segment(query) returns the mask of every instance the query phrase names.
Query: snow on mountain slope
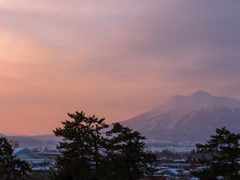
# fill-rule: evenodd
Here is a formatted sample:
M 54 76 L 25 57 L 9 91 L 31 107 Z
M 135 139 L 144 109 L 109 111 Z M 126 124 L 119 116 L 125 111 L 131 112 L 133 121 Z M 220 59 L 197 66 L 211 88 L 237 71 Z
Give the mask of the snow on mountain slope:
M 231 98 L 223 97 L 217 97 L 213 96 L 206 92 L 201 91 L 197 91 L 197 92 L 185 97 L 179 95 L 175 96 L 168 101 L 160 107 L 156 108 L 149 112 L 151 114 L 147 117 L 151 120 L 151 117 L 159 115 L 160 116 L 163 114 L 171 114 L 171 118 L 173 119 L 169 122 L 165 122 L 168 123 L 168 128 L 172 129 L 179 119 L 190 113 L 200 111 L 198 110 L 205 109 L 211 110 L 214 108 L 219 108 L 226 107 L 232 110 L 236 109 L 240 109 L 240 102 Z
M 206 109 L 211 109 L 215 107 L 227 107 L 231 109 L 240 108 L 240 102 L 236 100 L 230 98 L 224 97 L 217 97 L 213 96 L 208 93 L 201 91 L 197 91 L 197 92 L 185 97 L 179 95 L 175 96 L 168 101 L 160 108 L 157 108 L 153 110 L 156 111 L 160 111 L 160 113 L 162 113 L 170 110 L 177 109 L 180 113 L 181 111 L 181 115 L 185 115 L 189 113 L 194 110 L 199 110 L 203 108 Z
M 213 134 L 216 128 L 217 127 L 228 126 L 236 131 L 240 128 L 240 102 L 231 98 L 225 97 L 216 97 L 206 92 L 201 91 L 197 91 L 197 92 L 187 96 L 182 96 L 178 95 L 173 97 L 161 106 L 154 109 L 145 113 L 125 121 L 120 122 L 124 125 L 132 128 L 141 132 L 145 135 L 147 135 L 150 137 L 161 136 L 165 136 L 163 139 L 166 140 L 166 134 L 171 140 L 181 137 L 186 137 L 195 132 L 195 136 L 201 136 L 201 132 L 206 135 Z

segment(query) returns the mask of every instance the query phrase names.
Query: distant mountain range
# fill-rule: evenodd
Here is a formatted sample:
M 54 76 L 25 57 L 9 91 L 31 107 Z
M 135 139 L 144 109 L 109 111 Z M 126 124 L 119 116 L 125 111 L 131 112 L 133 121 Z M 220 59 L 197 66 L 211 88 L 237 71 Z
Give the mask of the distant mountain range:
M 236 133 L 240 131 L 240 101 L 226 97 L 217 97 L 202 91 L 197 91 L 197 92 L 187 96 L 182 96 L 178 95 L 173 97 L 161 106 L 125 121 L 119 122 L 123 125 L 129 127 L 142 133 L 147 138 L 146 142 L 147 144 L 166 145 L 193 145 L 197 142 L 205 143 L 206 141 L 210 139 L 210 135 L 216 134 L 215 133 L 216 128 L 220 128 L 225 126 L 231 131 Z M 37 148 L 43 149 L 47 147 L 49 149 L 55 149 L 56 146 L 61 139 L 53 134 L 36 136 L 6 136 L 0 133 L 0 136 L 5 136 L 10 140 L 19 141 L 20 147 Z
M 205 142 L 209 139 L 211 135 L 215 134 L 216 128 L 220 128 L 226 126 L 230 131 L 235 132 L 240 132 L 240 101 L 231 98 L 225 97 L 216 97 L 206 92 L 201 91 L 197 91 L 197 92 L 187 96 L 182 96 L 178 95 L 173 97 L 161 106 L 142 114 L 125 121 L 119 122 L 122 124 L 140 132 L 147 137 L 148 142 L 164 144 L 169 144 L 184 145 L 193 144 L 196 142 Z
M 40 150 L 41 148 L 42 150 L 46 148 L 49 149 L 56 149 L 56 144 L 57 146 L 58 142 L 62 140 L 62 138 L 57 137 L 53 134 L 46 135 L 32 136 L 7 136 L 3 134 L 0 134 L 0 137 L 5 137 L 9 140 L 18 141 L 19 143 L 20 148 L 27 148 L 31 149 L 36 148 Z

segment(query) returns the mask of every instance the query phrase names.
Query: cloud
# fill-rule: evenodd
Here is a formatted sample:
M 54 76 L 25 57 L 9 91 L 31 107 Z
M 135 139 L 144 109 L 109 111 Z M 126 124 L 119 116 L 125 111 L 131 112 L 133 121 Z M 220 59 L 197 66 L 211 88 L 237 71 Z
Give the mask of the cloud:
M 0 80 L 2 87 L 0 96 L 3 100 L 0 105 L 7 112 L 14 110 L 27 122 L 28 118 L 22 111 L 31 110 L 32 117 L 39 111 L 46 114 L 34 120 L 39 126 L 39 132 L 50 132 L 60 120 L 60 115 L 51 115 L 51 111 L 62 115 L 68 111 L 83 110 L 107 118 L 108 122 L 120 121 L 141 113 L 161 104 L 172 96 L 177 94 L 186 95 L 201 89 L 217 95 L 226 95 L 240 100 L 240 95 L 238 91 L 239 69 L 240 25 L 239 21 L 240 15 L 239 8 L 240 2 L 198 1 L 185 0 L 181 1 L 147 1 L 141 0 L 137 2 L 129 1 L 100 1 L 94 0 L 86 1 L 72 0 L 68 1 L 60 0 L 43 0 L 35 2 L 28 0 L 2 0 L 0 6 Z M 41 125 L 41 121 L 48 122 L 51 118 L 51 125 L 47 128 Z M 1 116 L 7 117 L 5 113 L 0 113 Z M 15 115 L 10 120 L 15 121 Z

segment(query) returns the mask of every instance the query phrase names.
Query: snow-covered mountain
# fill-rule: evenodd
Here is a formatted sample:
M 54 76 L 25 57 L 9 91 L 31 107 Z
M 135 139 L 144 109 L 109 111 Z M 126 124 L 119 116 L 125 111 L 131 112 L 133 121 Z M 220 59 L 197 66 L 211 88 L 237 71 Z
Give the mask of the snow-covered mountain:
M 191 144 L 195 142 L 205 142 L 209 139 L 211 135 L 215 134 L 215 129 L 225 126 L 230 130 L 234 132 L 240 132 L 240 101 L 235 100 L 231 98 L 225 97 L 216 97 L 206 92 L 201 91 L 197 91 L 197 92 L 187 96 L 182 96 L 178 95 L 173 97 L 161 106 L 154 109 L 145 113 L 125 121 L 123 121 L 120 123 L 140 132 L 147 137 L 147 139 L 159 142 L 163 142 L 177 144 Z

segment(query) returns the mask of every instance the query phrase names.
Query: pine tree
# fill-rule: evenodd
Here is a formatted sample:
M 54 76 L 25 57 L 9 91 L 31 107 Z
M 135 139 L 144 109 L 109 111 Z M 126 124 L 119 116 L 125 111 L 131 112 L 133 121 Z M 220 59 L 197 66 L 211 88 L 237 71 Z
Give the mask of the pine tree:
M 63 157 L 58 157 L 56 162 L 57 162 L 58 173 L 54 175 L 54 179 L 61 180 L 61 179 L 76 180 L 95 180 L 99 179 L 102 175 L 102 162 L 104 158 L 103 148 L 105 141 L 100 132 L 103 129 L 109 126 L 104 122 L 104 118 L 100 119 L 96 118 L 94 114 L 92 117 L 86 117 L 83 112 L 76 112 L 76 114 L 68 114 L 69 117 L 73 119 L 73 121 L 68 121 L 62 122 L 64 128 L 56 128 L 54 132 L 56 136 L 62 136 L 64 141 L 59 143 L 57 147 L 63 153 Z
M 107 132 L 107 136 L 110 136 L 109 141 L 107 154 L 110 163 L 108 176 L 109 174 L 112 179 L 123 180 L 127 179 L 129 180 L 133 180 L 137 179 L 145 174 L 149 174 L 150 175 L 154 173 L 154 169 L 149 165 L 156 160 L 156 156 L 152 154 L 148 154 L 144 152 L 145 144 L 143 140 L 147 139 L 138 132 L 131 129 L 127 127 L 123 127 L 120 123 L 114 123 L 112 130 Z
M 240 166 L 238 162 L 238 160 L 240 157 L 240 133 L 236 133 L 238 134 L 232 133 L 224 127 L 220 129 L 216 128 L 216 135 L 212 135 L 210 140 L 205 144 L 196 144 L 199 153 L 205 153 L 210 152 L 212 157 L 210 160 L 202 159 L 200 159 L 200 162 L 209 166 L 209 168 L 206 168 L 204 171 L 200 172 L 196 172 L 192 174 L 196 176 L 205 179 L 217 179 L 217 176 L 222 176 L 224 179 L 229 180 L 239 180 L 240 178 L 238 171 L 240 170 Z
M 24 177 L 28 176 L 28 172 L 31 172 L 31 170 L 28 163 L 24 161 L 20 161 L 20 159 L 15 159 L 17 158 L 13 156 L 13 152 L 14 150 L 8 142 L 6 138 L 0 138 L 0 178 L 8 180 L 11 180 L 24 179 Z
M 134 180 L 145 174 L 143 173 L 149 174 L 153 173 L 153 168 L 149 165 L 155 160 L 156 156 L 151 154 L 144 153 L 145 143 L 142 141 L 146 139 L 138 132 L 123 126 L 118 123 L 113 124 L 112 130 L 106 132 L 105 136 L 104 129 L 110 127 L 104 123 L 104 119 L 99 119 L 94 116 L 90 117 L 86 117 L 84 113 L 77 112 L 74 114 L 67 114 L 74 120 L 72 121 L 67 120 L 62 123 L 64 128 L 56 128 L 54 132 L 56 136 L 63 137 L 63 142 L 60 142 L 57 148 L 63 153 L 63 157 L 58 157 L 56 161 L 58 172 L 54 175 L 53 179 L 62 180 L 127 180 Z

